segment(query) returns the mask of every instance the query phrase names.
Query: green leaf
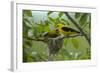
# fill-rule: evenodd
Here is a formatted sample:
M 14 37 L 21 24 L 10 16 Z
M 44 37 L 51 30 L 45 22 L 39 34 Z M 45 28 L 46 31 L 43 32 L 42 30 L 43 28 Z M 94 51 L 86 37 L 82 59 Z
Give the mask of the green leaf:
M 53 13 L 53 11 L 49 11 L 47 15 L 49 16 L 49 15 Z
M 54 19 L 50 17 L 48 17 L 49 20 L 55 24 L 56 23 Z
M 63 12 L 59 12 L 58 16 L 59 14 L 59 17 L 62 17 L 64 13 Z
M 64 46 L 66 46 L 68 42 L 68 39 L 65 39 L 64 42 Z
M 77 59 L 80 59 L 83 54 L 81 51 L 79 54 L 78 52 Z
M 67 20 L 63 19 L 60 20 L 66 22 L 67 22 Z
M 82 13 L 75 13 L 75 18 L 79 18 L 81 14 Z
M 69 57 L 68 58 L 70 61 L 72 58 L 72 56 L 68 50 L 64 49 L 61 50 L 63 56 Z
M 44 23 L 45 25 L 49 25 L 49 21 L 47 20 L 45 20 Z
M 55 20 L 55 21 L 57 25 L 60 21 L 59 17 L 58 16 Z
M 74 47 L 77 49 L 79 48 L 79 43 L 77 39 L 71 39 L 71 41 Z
M 83 25 L 87 23 L 88 15 L 89 14 L 86 13 L 82 14 L 82 15 L 79 22 L 80 22 L 81 25 Z
M 29 10 L 23 10 L 24 17 L 25 16 L 32 17 L 32 12 Z
M 64 19 L 61 19 L 61 21 L 68 25 L 70 25 L 68 21 Z
M 89 24 L 89 28 L 91 28 L 91 14 L 89 14 L 89 22 L 88 20 Z
M 29 46 L 31 46 L 31 42 L 27 40 L 25 40 L 25 44 Z
M 38 27 L 34 27 L 33 30 L 34 37 L 38 38 Z
M 31 22 L 27 19 L 29 18 L 24 18 L 24 21 L 29 23 Z
M 45 25 L 44 30 L 45 32 L 50 31 L 49 25 Z
M 30 27 L 31 27 L 32 24 L 28 18 L 24 18 L 24 20 L 27 26 Z
M 24 19 L 23 21 L 23 35 L 28 36 L 28 30 L 31 28 L 26 24 L 28 24 Z

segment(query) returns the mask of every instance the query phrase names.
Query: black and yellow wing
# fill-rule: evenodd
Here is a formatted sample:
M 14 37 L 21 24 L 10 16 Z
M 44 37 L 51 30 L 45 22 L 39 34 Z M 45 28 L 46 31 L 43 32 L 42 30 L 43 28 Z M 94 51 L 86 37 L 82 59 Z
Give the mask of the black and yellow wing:
M 79 34 L 80 32 L 72 28 L 68 27 L 62 27 L 60 30 L 62 34 L 68 36 L 68 35 Z

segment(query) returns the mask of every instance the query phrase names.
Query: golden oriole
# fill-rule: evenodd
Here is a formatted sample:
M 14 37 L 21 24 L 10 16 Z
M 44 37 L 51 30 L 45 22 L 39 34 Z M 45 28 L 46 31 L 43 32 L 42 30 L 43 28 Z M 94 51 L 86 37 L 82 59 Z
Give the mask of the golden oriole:
M 68 27 L 67 27 L 60 23 L 61 24 L 57 24 L 57 27 L 61 35 L 67 36 L 75 34 L 79 34 L 80 32 L 72 28 Z
M 60 34 L 58 29 L 55 29 L 44 33 L 43 36 L 46 37 L 51 38 L 55 38 L 59 36 Z

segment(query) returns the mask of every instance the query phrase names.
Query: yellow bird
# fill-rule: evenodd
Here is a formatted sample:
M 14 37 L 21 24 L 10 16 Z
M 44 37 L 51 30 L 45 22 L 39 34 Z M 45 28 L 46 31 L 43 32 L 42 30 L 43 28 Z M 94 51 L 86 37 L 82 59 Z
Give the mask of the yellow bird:
M 80 32 L 72 28 L 64 26 L 64 25 L 60 23 L 61 24 L 57 24 L 57 27 L 60 32 L 61 35 L 67 36 L 75 34 L 79 34 Z
M 60 34 L 58 29 L 55 29 L 44 33 L 43 36 L 46 37 L 51 38 L 55 38 L 59 36 Z

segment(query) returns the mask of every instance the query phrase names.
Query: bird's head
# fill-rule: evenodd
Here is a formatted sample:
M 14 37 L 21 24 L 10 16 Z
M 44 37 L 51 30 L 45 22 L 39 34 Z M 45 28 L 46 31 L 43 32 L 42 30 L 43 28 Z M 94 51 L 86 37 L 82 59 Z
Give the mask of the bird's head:
M 57 28 L 61 28 L 65 26 L 64 25 L 60 23 L 56 25 Z

